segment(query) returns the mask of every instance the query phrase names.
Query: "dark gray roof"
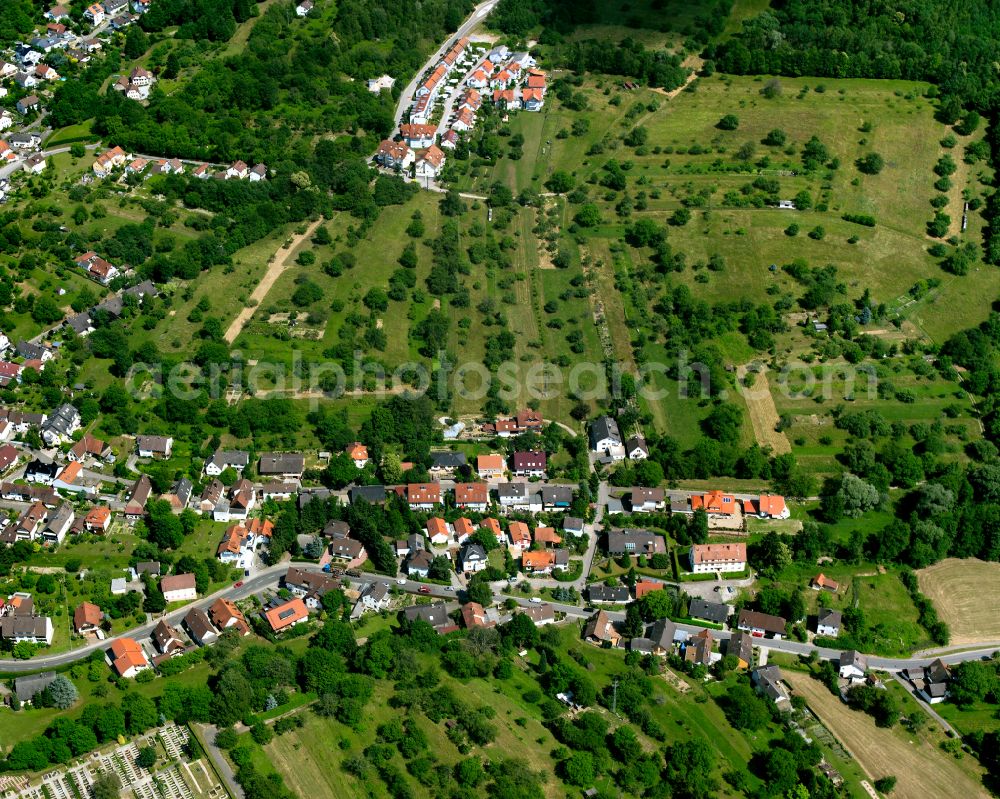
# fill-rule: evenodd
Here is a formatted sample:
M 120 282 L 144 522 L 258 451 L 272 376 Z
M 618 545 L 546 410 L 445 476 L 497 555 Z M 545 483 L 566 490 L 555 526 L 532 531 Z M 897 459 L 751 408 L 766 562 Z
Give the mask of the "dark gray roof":
M 384 504 L 386 500 L 386 490 L 384 485 L 369 485 L 367 486 L 355 486 L 350 489 L 350 500 L 352 504 L 360 501 L 364 501 L 370 504 Z
M 820 608 L 818 614 L 818 623 L 827 626 L 836 627 L 840 627 L 842 619 L 842 611 L 825 608 Z
M 543 486 L 540 490 L 543 504 L 550 505 L 568 505 L 572 503 L 573 495 L 573 490 L 571 486 L 558 485 Z
M 232 467 L 240 470 L 246 467 L 249 463 L 249 452 L 238 450 L 217 450 L 213 455 L 209 462 L 221 469 Z
M 43 690 L 54 680 L 57 675 L 56 671 L 45 671 L 37 674 L 17 677 L 14 681 L 14 689 L 17 699 L 22 702 L 29 701 L 37 693 Z
M 689 604 L 689 616 L 692 618 L 708 620 L 720 624 L 724 624 L 731 612 L 731 608 L 727 604 L 707 602 L 701 599 L 693 598 Z
M 868 665 L 867 656 L 855 650 L 846 650 L 840 654 L 839 663 L 839 667 L 843 668 L 851 666 L 855 667 L 863 671 L 867 671 Z
M 26 359 L 42 359 L 45 354 L 51 351 L 49 348 L 35 344 L 26 340 L 22 340 L 17 343 L 16 348 L 17 354 Z
M 600 416 L 591 424 L 590 431 L 590 441 L 593 443 L 605 439 L 611 439 L 621 444 L 621 434 L 617 422 L 612 418 L 608 416 Z
M 297 474 L 302 472 L 304 468 L 304 455 L 297 453 L 262 453 L 260 457 L 259 471 L 261 475 L 270 474 Z
M 454 469 L 467 464 L 466 454 L 459 452 L 446 452 L 436 452 L 432 453 L 433 459 L 431 468 L 436 469 Z
M 662 536 L 647 530 L 635 529 L 624 529 L 608 531 L 608 550 L 610 554 L 617 555 L 625 553 L 634 554 L 653 554 L 659 552 L 665 552 L 665 542 Z
M 647 636 L 659 647 L 668 650 L 672 647 L 676 636 L 677 628 L 675 623 L 668 619 L 664 618 L 656 621 L 650 626 L 647 632 Z
M 428 605 L 415 605 L 405 608 L 403 612 L 405 618 L 410 621 L 422 620 L 434 627 L 446 626 L 453 623 L 448 615 L 446 606 L 444 602 L 439 601 Z
M 72 329 L 78 334 L 82 334 L 88 331 L 92 326 L 92 322 L 88 312 L 82 312 L 73 315 L 67 318 L 65 324 Z
M 497 489 L 498 495 L 501 499 L 505 498 L 526 499 L 531 492 L 530 487 L 527 483 L 500 483 Z
M 608 587 L 600 583 L 588 586 L 588 595 L 591 601 L 609 602 L 625 604 L 629 599 L 629 591 L 627 587 L 623 586 Z

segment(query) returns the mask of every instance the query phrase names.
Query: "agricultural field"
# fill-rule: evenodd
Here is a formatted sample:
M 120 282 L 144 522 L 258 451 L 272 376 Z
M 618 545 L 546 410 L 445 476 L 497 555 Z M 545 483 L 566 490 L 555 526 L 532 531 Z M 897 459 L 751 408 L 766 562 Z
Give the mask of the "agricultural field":
M 1000 574 L 1000 564 L 972 559 L 961 559 L 949 558 L 916 572 L 921 592 L 932 602 L 941 620 L 950 625 L 950 644 L 957 646 L 962 645 L 994 642 L 1000 640 L 1000 600 L 993 589 Z
M 795 693 L 805 698 L 809 706 L 862 767 L 872 781 L 884 776 L 896 776 L 897 782 L 892 795 L 904 799 L 922 799 L 929 795 L 946 799 L 960 799 L 990 796 L 981 783 L 982 771 L 971 757 L 963 757 L 960 761 L 943 751 L 939 745 L 945 739 L 938 727 L 928 725 L 919 735 L 912 735 L 901 728 L 887 729 L 876 727 L 871 717 L 851 709 L 817 680 L 801 672 L 785 670 L 785 679 Z

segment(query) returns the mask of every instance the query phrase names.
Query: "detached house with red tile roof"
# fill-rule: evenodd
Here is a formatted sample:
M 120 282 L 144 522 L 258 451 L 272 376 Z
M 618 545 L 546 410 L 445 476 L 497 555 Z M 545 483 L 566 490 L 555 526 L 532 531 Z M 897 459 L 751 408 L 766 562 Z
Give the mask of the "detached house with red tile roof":
M 481 482 L 474 483 L 456 483 L 454 489 L 456 507 L 477 512 L 485 512 L 489 505 L 489 488 L 487 483 Z
M 151 668 L 149 661 L 139 644 L 133 638 L 121 638 L 112 642 L 109 653 L 109 659 L 114 670 L 120 677 L 133 678 L 141 671 Z
M 442 518 L 438 517 L 433 517 L 427 520 L 426 527 L 428 536 L 432 544 L 440 546 L 448 543 L 451 539 L 454 533 L 454 527 Z
M 432 510 L 434 506 L 441 503 L 441 498 L 440 483 L 410 483 L 406 488 L 407 501 L 411 510 Z
M 274 633 L 279 633 L 291 627 L 308 620 L 308 610 L 302 599 L 297 597 L 271 608 L 262 613 Z
M 715 490 L 702 495 L 691 495 L 691 506 L 692 510 L 704 509 L 710 515 L 730 517 L 741 513 L 741 504 L 731 495 L 725 494 L 719 490 Z
M 404 141 L 397 141 L 386 139 L 381 142 L 374 158 L 378 164 L 386 168 L 400 170 L 406 170 L 414 162 L 415 154 L 409 145 Z

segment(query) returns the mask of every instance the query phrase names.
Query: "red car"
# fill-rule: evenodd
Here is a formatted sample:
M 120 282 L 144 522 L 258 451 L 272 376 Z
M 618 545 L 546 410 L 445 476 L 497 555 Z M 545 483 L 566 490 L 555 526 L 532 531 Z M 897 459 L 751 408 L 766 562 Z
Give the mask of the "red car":
M 418 590 L 419 593 L 424 594 L 429 594 L 430 592 L 430 587 L 425 585 L 426 586 L 421 586 Z
M 243 586 L 244 582 L 241 580 L 234 583 L 234 588 L 239 588 Z

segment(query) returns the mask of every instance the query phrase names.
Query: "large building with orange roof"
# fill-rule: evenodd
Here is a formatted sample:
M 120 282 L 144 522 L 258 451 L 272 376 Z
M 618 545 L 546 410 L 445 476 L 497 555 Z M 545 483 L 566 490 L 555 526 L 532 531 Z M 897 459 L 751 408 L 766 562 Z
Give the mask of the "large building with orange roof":
M 144 652 L 137 642 L 131 638 L 121 638 L 112 642 L 109 655 L 112 667 L 120 677 L 133 678 L 140 672 L 150 668 L 150 664 Z

